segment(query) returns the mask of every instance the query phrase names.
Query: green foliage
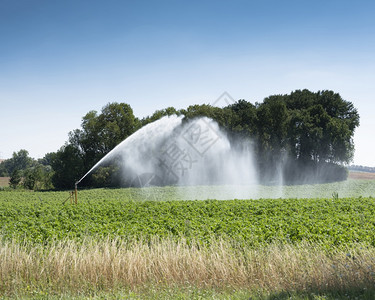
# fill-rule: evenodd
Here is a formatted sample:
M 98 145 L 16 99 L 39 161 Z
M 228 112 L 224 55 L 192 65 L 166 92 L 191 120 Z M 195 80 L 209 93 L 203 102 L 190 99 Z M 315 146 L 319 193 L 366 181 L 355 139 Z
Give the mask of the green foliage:
M 39 159 L 38 158 L 38 163 L 45 166 L 51 166 L 52 162 L 55 157 L 56 154 L 52 152 L 53 153 L 47 153 L 43 158 Z
M 8 159 L 4 161 L 0 164 L 0 176 L 10 176 L 17 170 L 24 170 L 30 167 L 31 167 L 32 163 L 33 163 L 33 159 L 29 157 L 29 154 L 27 150 L 21 149 L 20 151 L 16 152 L 13 153 L 12 158 Z
M 288 95 L 276 95 L 265 98 L 262 103 L 254 105 L 244 100 L 240 100 L 235 103 L 224 108 L 213 107 L 209 105 L 194 105 L 180 111 L 188 119 L 200 116 L 206 116 L 215 120 L 230 133 L 229 138 L 237 136 L 248 138 L 255 142 L 255 155 L 262 182 L 273 182 L 275 177 L 279 176 L 281 166 L 287 165 L 284 174 L 286 182 L 291 183 L 301 182 L 301 178 L 309 179 L 313 182 L 343 180 L 347 179 L 347 173 L 339 165 L 343 163 L 348 163 L 352 160 L 354 151 L 353 137 L 355 128 L 359 125 L 359 115 L 352 103 L 342 99 L 340 95 L 331 91 L 319 91 L 315 93 L 307 90 L 298 90 Z
M 51 180 L 53 172 L 52 168 L 49 164 L 49 162 L 46 157 L 38 161 L 33 159 L 28 156 L 28 152 L 25 150 L 20 150 L 18 153 L 14 152 L 12 158 L 4 162 L 6 170 L 6 174 L 10 173 L 10 186 L 15 189 L 22 186 L 27 189 L 34 190 L 44 189 L 48 189 L 53 188 L 52 182 Z
M 290 125 L 291 135 L 291 140 L 290 147 L 294 148 L 294 152 L 297 159 L 330 162 L 336 163 L 341 162 L 347 163 L 351 161 L 354 149 L 352 140 L 355 128 L 359 126 L 359 114 L 351 102 L 343 100 L 339 94 L 332 91 L 319 91 L 315 93 L 305 90 L 302 91 L 298 90 L 288 95 L 284 96 L 286 104 L 293 117 Z
M 14 189 L 16 189 L 20 184 L 22 180 L 22 171 L 20 170 L 14 170 L 11 175 L 9 182 L 10 186 Z
M 319 91 L 315 93 L 305 90 L 298 90 L 288 95 L 281 95 L 268 97 L 257 107 L 258 129 L 257 139 L 258 143 L 257 154 L 261 171 L 276 169 L 278 163 L 284 159 L 288 160 L 289 168 L 284 175 L 289 182 L 299 181 L 305 170 L 317 170 L 323 166 L 328 169 L 334 169 L 331 164 L 349 163 L 352 159 L 354 149 L 353 140 L 354 130 L 359 124 L 359 115 L 352 103 L 342 99 L 340 95 L 331 91 Z M 340 171 L 340 175 L 328 179 L 328 181 L 346 179 L 345 172 Z M 318 172 L 312 177 L 317 177 Z
M 345 245 L 358 242 L 375 246 L 375 239 L 373 233 L 375 229 L 375 204 L 372 198 L 345 198 L 281 199 L 235 200 L 220 201 L 216 200 L 196 201 L 133 201 L 134 193 L 141 190 L 130 189 L 79 191 L 79 205 L 63 204 L 68 193 L 58 192 L 33 193 L 27 192 L 0 192 L 0 225 L 2 238 L 26 240 L 39 243 L 47 243 L 53 240 L 71 239 L 80 240 L 88 237 L 99 238 L 149 239 L 153 237 L 194 240 L 206 244 L 217 238 L 228 238 L 235 245 L 246 245 L 252 247 L 277 241 L 292 243 L 304 241 L 323 243 L 327 247 Z M 159 191 L 169 193 L 169 188 L 164 188 Z M 167 193 L 164 199 L 170 198 Z
M 54 156 L 50 157 L 51 163 L 55 172 L 53 179 L 54 186 L 57 188 L 68 188 L 103 157 L 122 141 L 137 130 L 140 126 L 139 120 L 134 116 L 132 108 L 126 103 L 109 103 L 103 107 L 100 115 L 95 111 L 90 111 L 83 117 L 81 125 L 82 129 L 77 129 L 69 133 L 69 143 L 62 147 Z M 89 181 L 82 184 L 93 184 Z
M 106 187 L 121 186 L 122 182 L 121 181 L 120 167 L 113 165 L 109 165 L 111 166 L 106 166 L 98 167 L 92 174 L 92 185 L 95 187 Z
M 84 116 L 82 120 L 82 129 L 78 129 L 70 133 L 69 142 L 83 153 L 87 163 L 92 165 L 111 150 L 118 144 L 135 131 L 138 127 L 138 120 L 134 116 L 132 108 L 128 104 L 115 102 L 108 104 L 102 108 L 102 112 L 98 115 L 96 111 L 91 111 Z
M 305 182 L 306 179 L 313 182 L 345 180 L 347 173 L 341 166 L 352 161 L 354 150 L 353 136 L 355 128 L 359 126 L 359 115 L 351 102 L 343 100 L 339 94 L 332 91 L 319 91 L 315 93 L 305 89 L 295 91 L 287 95 L 275 95 L 265 98 L 263 102 L 254 105 L 244 100 L 240 100 L 222 109 L 208 104 L 192 105 L 185 109 L 177 110 L 172 107 L 157 111 L 149 117 L 138 120 L 134 115 L 130 105 L 123 103 L 108 103 L 100 113 L 91 110 L 83 117 L 81 129 L 77 129 L 69 133 L 69 143 L 63 147 L 55 154 L 48 154 L 40 163 L 52 165 L 55 172 L 53 181 L 56 188 L 68 188 L 94 165 L 117 145 L 140 128 L 165 116 L 175 114 L 184 116 L 186 120 L 204 116 L 214 119 L 227 133 L 229 140 L 234 141 L 235 146 L 239 146 L 237 137 L 242 137 L 241 143 L 248 145 L 252 142 L 261 182 L 270 183 L 275 181 L 284 169 L 284 179 L 288 184 Z M 98 186 L 102 181 L 104 186 L 119 184 L 113 180 L 115 169 L 113 164 L 104 166 L 108 168 L 93 176 L 86 177 L 82 184 L 88 186 Z M 0 173 L 4 167 L 0 165 Z
M 152 116 L 147 116 L 149 117 L 144 118 L 140 121 L 140 125 L 143 126 L 144 126 L 152 122 L 156 121 L 165 116 L 178 115 L 180 115 L 180 111 L 179 113 L 174 107 L 168 107 L 168 108 L 160 110 L 156 110 L 153 114 Z
M 33 190 L 49 189 L 53 188 L 52 181 L 53 171 L 50 165 L 45 166 L 41 164 L 38 163 L 31 167 L 25 170 L 23 176 L 24 180 L 23 181 L 23 185 L 26 189 Z
M 52 181 L 53 185 L 57 188 L 73 188 L 74 183 L 78 180 L 80 175 L 84 173 L 84 167 L 83 163 L 82 154 L 79 149 L 72 145 L 65 145 L 55 154 L 52 160 L 52 167 L 54 171 L 54 175 L 52 177 Z

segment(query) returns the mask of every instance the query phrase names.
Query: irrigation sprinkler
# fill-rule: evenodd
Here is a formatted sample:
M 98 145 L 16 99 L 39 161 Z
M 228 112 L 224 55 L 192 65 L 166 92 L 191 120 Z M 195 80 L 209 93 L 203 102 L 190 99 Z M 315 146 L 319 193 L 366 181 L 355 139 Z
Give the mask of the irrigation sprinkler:
M 62 202 L 62 204 L 65 204 L 69 199 L 70 201 L 70 203 L 73 204 L 73 203 L 77 204 L 77 188 L 76 186 L 74 191 L 69 191 L 69 197 Z
M 70 191 L 69 193 L 69 197 L 64 201 L 63 200 L 63 204 L 68 200 L 70 199 L 70 203 L 72 204 L 76 204 L 77 206 L 78 200 L 78 195 L 77 186 L 80 181 L 79 181 L 75 182 L 75 184 L 74 191 Z
M 77 186 L 79 182 L 76 182 L 75 184 L 74 197 L 74 201 L 76 205 L 78 201 L 78 197 Z

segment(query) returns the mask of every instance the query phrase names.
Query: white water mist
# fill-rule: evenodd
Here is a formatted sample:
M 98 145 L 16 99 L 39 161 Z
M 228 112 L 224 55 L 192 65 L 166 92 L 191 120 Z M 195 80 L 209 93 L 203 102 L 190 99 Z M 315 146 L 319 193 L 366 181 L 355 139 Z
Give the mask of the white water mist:
M 185 199 L 204 199 L 209 198 L 224 199 L 223 194 L 226 199 L 233 198 L 256 198 L 257 174 L 253 159 L 251 142 L 243 140 L 229 140 L 227 134 L 222 130 L 215 121 L 206 117 L 197 118 L 187 121 L 181 116 L 169 116 L 160 119 L 143 127 L 118 145 L 91 169 L 81 180 L 96 168 L 109 162 L 114 162 L 121 167 L 122 183 L 126 186 L 146 187 L 156 185 L 169 185 L 180 186 L 179 190 L 185 194 Z M 220 186 L 220 195 L 212 193 L 213 189 L 194 189 L 194 186 L 213 186 Z M 199 196 L 195 193 L 199 190 Z

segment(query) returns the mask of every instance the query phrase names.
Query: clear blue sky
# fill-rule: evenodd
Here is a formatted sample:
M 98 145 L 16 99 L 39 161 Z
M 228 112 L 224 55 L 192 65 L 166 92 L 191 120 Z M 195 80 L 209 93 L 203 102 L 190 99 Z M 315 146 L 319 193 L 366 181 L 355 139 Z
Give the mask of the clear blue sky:
M 138 117 L 143 117 L 168 106 L 183 108 L 195 103 L 211 103 L 226 90 L 236 99 L 245 99 L 254 103 L 272 94 L 289 93 L 293 90 L 307 88 L 313 91 L 329 89 L 339 93 L 357 107 L 361 116 L 361 125 L 355 133 L 356 154 L 354 163 L 375 166 L 375 122 L 373 116 L 375 109 L 375 1 L 266 1 L 114 1 L 0 0 L 0 107 L 1 125 L 0 158 L 9 158 L 15 150 L 27 149 L 32 157 L 42 157 L 45 153 L 55 151 L 67 140 L 69 131 L 80 127 L 82 116 L 91 110 L 100 111 L 105 104 L 115 101 L 129 103 Z

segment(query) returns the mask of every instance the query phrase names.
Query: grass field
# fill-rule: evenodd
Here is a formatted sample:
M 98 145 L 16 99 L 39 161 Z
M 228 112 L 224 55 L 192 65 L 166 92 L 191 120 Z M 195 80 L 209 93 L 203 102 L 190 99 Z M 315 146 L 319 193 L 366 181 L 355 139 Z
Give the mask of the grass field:
M 3 242 L 0 246 L 0 260 L 2 264 L 0 272 L 0 290 L 3 295 L 24 295 L 49 297 L 54 295 L 90 295 L 103 293 L 106 298 L 139 298 L 169 299 L 179 294 L 181 299 L 203 299 L 204 293 L 207 298 L 213 297 L 246 299 L 262 295 L 267 299 L 272 295 L 285 295 L 277 299 L 289 299 L 288 295 L 295 294 L 303 299 L 305 295 L 332 295 L 335 299 L 343 297 L 349 299 L 353 296 L 360 296 L 369 299 L 374 295 L 374 266 L 375 247 L 367 248 L 360 245 L 332 252 L 328 252 L 322 249 L 319 244 L 301 243 L 297 245 L 283 244 L 273 244 L 255 249 L 245 248 L 235 248 L 226 240 L 219 240 L 209 246 L 188 245 L 184 240 L 176 241 L 165 239 L 150 242 L 111 240 L 97 242 L 89 241 L 83 244 L 67 241 L 46 246 L 42 245 L 34 246 L 12 242 Z
M 375 200 L 375 180 L 351 180 L 341 183 L 277 187 L 273 186 L 256 186 L 257 200 L 180 200 L 205 195 L 219 194 L 222 198 L 231 194 L 230 187 L 209 187 L 179 188 L 171 187 L 140 189 L 107 189 L 79 190 L 79 205 L 71 205 L 68 192 L 0 191 L 0 297 L 48 299 L 75 298 L 120 299 L 256 299 L 373 299 L 375 294 Z M 243 197 L 247 193 L 242 189 Z

